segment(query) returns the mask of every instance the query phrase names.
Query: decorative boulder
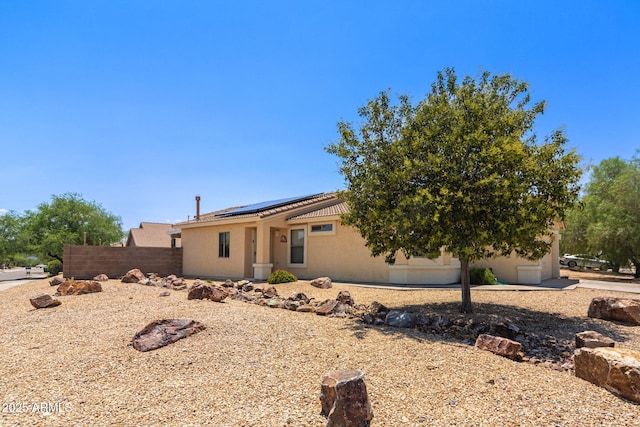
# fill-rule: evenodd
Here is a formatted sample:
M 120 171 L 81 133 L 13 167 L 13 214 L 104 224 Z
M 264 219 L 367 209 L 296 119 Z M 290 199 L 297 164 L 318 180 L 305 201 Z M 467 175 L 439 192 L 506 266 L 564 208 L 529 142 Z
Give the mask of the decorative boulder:
M 599 297 L 592 300 L 588 310 L 588 316 L 594 318 L 619 321 L 635 325 L 640 325 L 640 300 L 636 299 L 628 299 L 608 297 L 603 298 Z
M 321 414 L 327 418 L 327 427 L 368 427 L 373 417 L 373 411 L 368 396 L 363 372 L 359 370 L 349 369 L 329 373 L 322 380 L 320 400 L 321 402 Z
M 31 305 L 37 309 L 44 308 L 54 307 L 60 305 L 62 302 L 48 294 L 40 294 L 30 298 Z
M 589 348 L 606 347 L 615 347 L 615 342 L 614 340 L 599 333 L 595 331 L 584 331 L 576 334 L 575 341 L 576 348 L 581 348 L 585 347 Z
M 213 286 L 207 283 L 200 281 L 196 281 L 193 286 L 189 289 L 187 298 L 188 300 L 197 299 L 209 299 L 215 302 L 221 302 L 230 295 L 225 288 L 221 286 Z
M 109 278 L 106 274 L 102 273 L 94 277 L 93 280 L 98 281 L 108 281 L 109 279 Z
M 58 286 L 57 290 L 56 295 L 80 295 L 99 292 L 102 292 L 102 287 L 100 283 L 95 281 L 83 281 L 67 280 Z
M 311 285 L 318 288 L 325 289 L 332 288 L 332 282 L 330 278 L 328 277 L 321 277 L 315 279 L 310 282 Z
M 132 340 L 132 344 L 135 349 L 142 352 L 153 350 L 162 347 L 199 332 L 205 329 L 205 325 L 191 319 L 166 319 L 152 322 L 136 333 Z
M 520 342 L 513 341 L 506 338 L 494 336 L 486 334 L 482 334 L 478 336 L 475 344 L 476 348 L 489 351 L 495 354 L 512 359 L 517 359 L 521 346 Z
M 144 278 L 145 278 L 144 274 L 138 269 L 131 269 L 122 277 L 121 282 L 126 283 L 137 283 Z
M 50 286 L 58 286 L 64 282 L 65 282 L 65 279 L 62 277 L 60 276 L 56 276 L 52 278 L 53 279 L 49 282 L 50 284 Z
M 630 400 L 640 403 L 640 352 L 630 350 L 605 347 L 599 347 L 594 349 L 582 348 L 576 350 L 574 356 L 575 372 L 576 376 L 620 395 Z
M 392 310 L 387 313 L 385 320 L 385 325 L 402 328 L 412 328 L 416 325 L 417 317 L 414 313 L 404 312 L 397 310 Z

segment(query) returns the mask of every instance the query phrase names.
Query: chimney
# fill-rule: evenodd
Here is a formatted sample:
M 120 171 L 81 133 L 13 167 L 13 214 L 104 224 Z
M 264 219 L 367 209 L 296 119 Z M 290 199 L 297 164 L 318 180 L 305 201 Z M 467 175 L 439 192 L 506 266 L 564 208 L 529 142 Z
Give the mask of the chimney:
M 200 196 L 196 196 L 195 198 L 196 202 L 196 211 L 195 220 L 198 221 L 200 220 Z

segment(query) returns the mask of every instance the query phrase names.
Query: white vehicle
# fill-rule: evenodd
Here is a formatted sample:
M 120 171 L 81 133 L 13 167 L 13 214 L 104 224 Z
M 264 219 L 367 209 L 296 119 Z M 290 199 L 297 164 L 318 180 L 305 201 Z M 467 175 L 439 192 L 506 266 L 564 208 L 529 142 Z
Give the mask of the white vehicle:
M 600 258 L 582 254 L 580 255 L 574 255 L 566 254 L 561 257 L 559 261 L 561 265 L 565 265 L 571 268 L 576 267 L 590 268 L 591 269 L 597 268 L 604 271 L 608 270 L 609 262 Z

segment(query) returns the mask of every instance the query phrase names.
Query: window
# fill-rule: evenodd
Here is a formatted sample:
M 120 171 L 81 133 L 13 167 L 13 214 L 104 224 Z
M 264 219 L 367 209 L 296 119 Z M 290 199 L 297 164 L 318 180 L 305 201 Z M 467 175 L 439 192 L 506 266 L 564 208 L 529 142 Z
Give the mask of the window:
M 319 224 L 317 225 L 312 225 L 311 227 L 311 231 L 312 233 L 317 232 L 329 232 L 333 231 L 333 224 Z
M 304 264 L 304 245 L 305 229 L 293 229 L 290 233 L 290 264 Z
M 219 234 L 219 257 L 224 258 L 229 258 L 230 250 L 230 232 L 222 232 L 220 233 Z

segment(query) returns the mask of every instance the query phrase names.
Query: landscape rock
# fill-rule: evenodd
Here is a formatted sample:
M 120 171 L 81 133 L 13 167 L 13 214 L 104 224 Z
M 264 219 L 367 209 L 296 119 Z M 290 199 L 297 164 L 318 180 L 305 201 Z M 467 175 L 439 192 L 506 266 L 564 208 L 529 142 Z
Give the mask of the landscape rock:
M 273 298 L 277 296 L 278 296 L 278 294 L 276 289 L 274 286 L 270 286 L 264 289 L 263 288 L 262 294 L 267 298 Z
M 99 274 L 93 278 L 93 280 L 98 281 L 108 281 L 109 279 L 109 278 L 106 274 L 102 273 L 103 274 Z
M 251 282 L 247 280 L 241 280 L 237 282 L 236 286 L 238 289 L 242 289 L 243 287 Z
M 304 303 L 307 304 L 311 301 L 310 300 L 304 293 L 300 292 L 294 292 L 287 298 L 290 300 L 295 301 L 299 301 Z
M 155 321 L 149 324 L 135 334 L 132 340 L 132 344 L 135 349 L 142 352 L 153 350 L 162 347 L 199 332 L 205 329 L 205 325 L 191 319 L 166 319 Z
M 330 299 L 325 301 L 315 308 L 315 313 L 319 315 L 327 315 L 331 314 L 339 303 L 337 300 Z
M 383 312 L 386 317 L 386 313 L 390 310 L 387 307 L 380 303 L 376 301 L 374 301 L 369 305 L 368 312 L 371 314 L 375 316 Z
M 271 308 L 284 308 L 285 304 L 285 300 L 275 297 L 266 301 L 266 305 Z
M 58 286 L 63 283 L 66 279 L 60 276 L 54 276 L 50 282 L 50 286 Z
M 599 347 L 594 349 L 582 348 L 575 350 L 574 360 L 576 376 L 620 395 L 632 401 L 640 403 L 640 352 L 617 348 Z
M 344 291 L 344 290 L 339 292 L 336 298 L 338 301 L 346 305 L 352 306 L 355 304 L 353 299 L 350 294 L 349 291 Z
M 585 347 L 589 348 L 606 347 L 615 347 L 615 342 L 614 340 L 599 333 L 595 331 L 582 331 L 584 332 L 577 333 L 575 339 L 575 343 L 576 349 Z
M 403 328 L 411 328 L 415 327 L 417 320 L 417 316 L 413 313 L 404 312 L 397 310 L 392 310 L 387 313 L 385 320 L 385 324 L 389 326 Z
M 141 280 L 145 278 L 144 274 L 138 269 L 131 269 L 121 278 L 121 282 L 126 283 L 137 283 Z
M 184 278 L 176 278 L 169 281 L 170 285 L 173 289 L 178 290 L 186 289 L 187 287 L 187 283 Z
M 514 340 L 520 332 L 520 328 L 505 319 L 500 318 L 493 321 L 490 325 L 490 330 L 492 334 L 509 339 Z
M 30 298 L 31 305 L 37 309 L 44 308 L 54 307 L 60 305 L 61 305 L 61 301 L 52 296 L 48 294 L 40 294 Z
M 331 317 L 346 317 L 347 315 L 346 310 L 347 306 L 338 301 L 338 302 L 333 309 L 329 315 Z
M 159 296 L 162 297 L 170 296 L 170 292 L 168 291 L 164 291 L 160 293 Z
M 80 295 L 99 292 L 102 292 L 102 287 L 100 283 L 96 281 L 83 281 L 67 280 L 58 286 L 57 291 L 55 295 L 59 296 L 62 295 Z
M 480 349 L 489 351 L 495 354 L 515 360 L 519 357 L 518 354 L 521 348 L 521 343 L 502 337 L 499 337 L 486 334 L 480 334 L 476 341 L 475 346 Z
M 332 282 L 330 278 L 328 277 L 321 277 L 313 280 L 310 283 L 312 286 L 323 289 L 327 289 L 332 288 Z
M 217 286 L 213 285 L 197 280 L 189 289 L 187 297 L 188 300 L 197 299 L 209 299 L 215 302 L 221 302 L 230 295 L 228 292 L 223 286 Z
M 368 427 L 373 417 L 373 411 L 368 396 L 363 372 L 359 370 L 348 369 L 331 372 L 322 379 L 320 400 L 321 402 L 321 414 L 327 418 L 327 427 Z
M 248 302 L 256 302 L 257 298 L 257 296 L 253 294 L 251 295 L 246 294 L 241 292 L 237 292 L 237 289 L 235 294 L 231 293 L 230 299 L 234 300 Z
M 315 308 L 312 305 L 308 304 L 304 304 L 300 306 L 299 306 L 296 311 L 301 312 L 314 312 Z
M 297 310 L 303 303 L 299 301 L 290 299 L 286 299 L 283 304 L 283 308 L 294 311 L 298 311 Z
M 613 320 L 640 326 L 640 299 L 629 299 L 609 297 L 599 297 L 592 300 L 588 310 L 588 317 L 597 318 L 607 320 Z

